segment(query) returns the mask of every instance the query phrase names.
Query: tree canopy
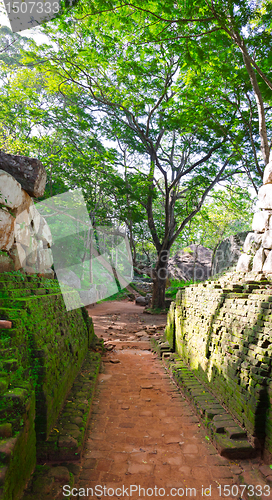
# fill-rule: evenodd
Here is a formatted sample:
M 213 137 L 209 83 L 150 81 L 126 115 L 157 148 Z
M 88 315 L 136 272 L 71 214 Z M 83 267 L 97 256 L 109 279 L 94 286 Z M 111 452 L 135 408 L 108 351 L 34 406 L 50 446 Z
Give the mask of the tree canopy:
M 202 220 L 202 228 L 212 221 L 211 212 L 220 212 L 219 205 L 209 197 L 218 182 L 238 182 L 239 176 L 247 175 L 256 192 L 261 182 L 263 169 L 269 160 L 270 148 L 271 95 L 270 2 L 246 5 L 241 2 L 223 1 L 184 2 L 167 0 L 163 2 L 141 1 L 78 1 L 71 9 L 63 4 L 63 11 L 55 20 L 42 28 L 48 37 L 48 43 L 40 46 L 24 41 L 25 46 L 19 57 L 15 49 L 17 42 L 7 47 L 1 68 L 2 85 L 1 90 L 2 111 L 1 146 L 7 150 L 36 155 L 46 163 L 49 179 L 46 197 L 71 187 L 82 187 L 94 225 L 105 219 L 110 225 L 115 219 L 127 225 L 134 261 L 137 254 L 137 244 L 145 233 L 148 245 L 152 244 L 157 254 L 154 276 L 153 306 L 163 307 L 166 271 L 170 250 L 195 223 Z M 237 184 L 231 195 L 236 202 L 242 192 Z M 209 200 L 209 216 L 205 216 L 205 203 Z

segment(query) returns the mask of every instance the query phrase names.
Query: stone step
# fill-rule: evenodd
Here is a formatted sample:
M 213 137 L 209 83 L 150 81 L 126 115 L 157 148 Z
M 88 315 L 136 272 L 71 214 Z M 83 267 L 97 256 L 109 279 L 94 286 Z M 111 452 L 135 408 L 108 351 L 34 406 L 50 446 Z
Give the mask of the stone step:
M 44 281 L 42 282 L 30 282 L 26 280 L 14 281 L 2 281 L 1 276 L 0 274 L 0 290 L 18 289 L 23 290 L 30 289 L 36 289 L 42 287 L 44 287 Z M 57 291 L 61 289 L 57 280 L 50 280 L 50 282 L 48 282 L 48 288 L 51 288 Z
M 15 289 L 4 289 L 0 290 L 0 301 L 2 301 L 2 299 L 11 299 L 23 297 L 26 297 L 31 295 L 33 291 L 30 289 L 17 288 Z
M 209 390 L 199 381 L 191 370 L 187 367 L 177 353 L 166 351 L 166 343 L 153 338 L 151 339 L 152 349 L 162 357 L 162 361 L 166 369 L 168 370 L 178 386 L 189 400 L 202 420 L 207 429 L 207 431 L 219 453 L 223 456 L 230 459 L 242 459 L 254 457 L 257 453 L 256 449 L 247 441 L 247 434 L 245 430 L 239 426 L 230 414 L 226 410 Z
M 42 295 L 49 295 L 49 291 L 47 289 L 42 288 L 38 288 L 38 289 L 26 294 L 22 293 L 17 295 L 15 292 L 15 294 L 10 296 L 2 297 L 0 293 L 0 307 L 8 307 L 16 309 L 26 309 L 28 305 L 29 300 L 34 300 L 37 298 Z M 56 295 L 56 293 L 51 290 L 50 292 Z

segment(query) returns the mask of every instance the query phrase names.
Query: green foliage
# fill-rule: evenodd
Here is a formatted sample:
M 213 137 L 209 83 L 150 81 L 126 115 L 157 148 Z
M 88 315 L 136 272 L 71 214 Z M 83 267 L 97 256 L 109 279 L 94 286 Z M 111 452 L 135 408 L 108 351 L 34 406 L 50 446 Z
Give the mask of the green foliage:
M 213 250 L 222 239 L 239 232 L 250 231 L 253 214 L 253 210 L 256 199 L 251 197 L 247 184 L 244 185 L 243 180 L 238 178 L 232 183 L 227 184 L 223 189 L 216 189 L 211 192 L 206 202 L 200 211 L 188 225 L 172 247 L 171 254 L 172 256 L 182 248 L 186 251 L 185 245 L 193 244 L 200 244 Z M 241 182 L 240 186 L 237 181 Z
M 165 293 L 166 297 L 171 298 L 175 298 L 178 291 L 182 288 L 198 283 L 198 281 L 188 280 L 188 281 L 173 279 L 171 279 L 170 282 L 170 287 L 167 288 Z
M 232 176 L 240 184 L 239 176 L 247 175 L 256 190 L 260 186 L 263 168 L 261 157 L 267 158 L 265 127 L 259 127 L 260 109 L 263 109 L 267 126 L 271 123 L 271 91 L 268 80 L 271 72 L 269 8 L 267 3 L 257 6 L 218 0 L 216 5 L 201 1 L 197 3 L 166 0 L 163 4 L 147 0 L 133 0 L 129 3 L 104 0 L 100 1 L 75 1 L 72 11 L 63 3 L 61 12 L 57 18 L 43 27 L 49 42 L 39 47 L 27 40 L 19 41 L 25 50 L 20 53 L 20 68 L 14 58 L 2 62 L 1 72 L 2 128 L 0 132 L 0 147 L 7 151 L 36 156 L 46 164 L 48 175 L 45 198 L 81 186 L 93 225 L 127 224 L 134 261 L 141 257 L 160 266 L 160 253 L 196 241 L 214 249 L 219 238 L 247 227 L 246 216 L 239 220 L 235 214 L 240 210 L 248 214 L 249 200 L 241 198 L 242 189 L 232 185 L 230 200 L 221 192 L 219 201 L 215 191 L 205 206 L 207 196 L 221 179 L 226 183 Z M 253 82 L 246 62 L 252 54 L 257 74 L 257 83 Z M 15 56 L 9 46 L 4 52 L 9 57 Z M 257 108 L 255 99 L 260 89 L 260 104 Z M 260 64 L 265 72 L 263 76 L 256 65 Z M 112 147 L 105 146 L 110 139 Z
M 129 297 L 128 296 L 126 289 L 122 289 L 122 290 L 110 296 L 105 299 L 103 299 L 97 302 L 98 304 L 109 301 L 121 301 Z

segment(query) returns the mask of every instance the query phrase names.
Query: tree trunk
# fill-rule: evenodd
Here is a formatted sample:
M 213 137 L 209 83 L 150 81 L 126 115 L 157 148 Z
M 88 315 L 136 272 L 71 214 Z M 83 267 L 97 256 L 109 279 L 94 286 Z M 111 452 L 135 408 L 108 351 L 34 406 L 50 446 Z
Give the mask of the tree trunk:
M 152 305 L 152 309 L 165 309 L 165 295 L 166 281 L 168 273 L 167 270 L 169 255 L 169 251 L 164 251 L 158 256 L 158 260 L 155 268 L 153 272 L 153 282 Z
M 11 175 L 20 183 L 22 187 L 30 196 L 35 197 L 41 197 L 44 193 L 46 181 L 46 173 L 45 168 L 41 162 L 36 159 L 23 156 L 17 156 L 4 153 L 0 151 L 0 168 Z

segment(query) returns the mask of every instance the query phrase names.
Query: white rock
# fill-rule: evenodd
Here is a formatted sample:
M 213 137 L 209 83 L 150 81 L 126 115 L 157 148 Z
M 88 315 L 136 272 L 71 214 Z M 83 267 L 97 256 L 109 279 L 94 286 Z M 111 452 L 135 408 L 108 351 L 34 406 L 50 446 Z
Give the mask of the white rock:
M 36 238 L 32 235 L 30 237 L 30 241 L 29 246 L 25 247 L 24 247 L 26 254 L 26 258 L 27 266 L 32 266 L 36 264 L 37 262 L 37 242 Z
M 17 270 L 21 269 L 22 268 L 26 265 L 26 254 L 23 247 L 18 243 L 15 242 L 14 246 L 12 248 L 9 252 L 9 254 L 12 259 L 14 263 L 14 269 Z
M 31 266 L 25 265 L 24 267 L 24 271 L 28 274 L 34 274 L 38 273 L 38 271 L 37 266 Z
M 28 210 L 25 210 L 19 214 L 16 218 L 15 229 L 15 234 L 16 242 L 26 247 L 28 247 L 30 244 L 31 235 L 30 218 Z
M 260 208 L 265 209 L 272 209 L 272 185 L 270 184 L 266 184 L 262 186 L 261 187 L 258 194 L 258 200 L 259 200 L 258 204 Z
M 40 214 L 36 208 L 35 205 L 33 205 L 29 207 L 29 213 L 32 225 L 35 233 L 38 233 L 41 220 L 41 218 Z
M 0 249 L 3 250 L 7 250 L 7 251 L 13 246 L 15 239 L 15 218 L 6 210 L 0 209 Z
M 252 264 L 251 266 L 252 256 L 244 253 L 242 253 L 239 258 L 236 269 L 237 272 L 248 272 L 251 270 Z
M 262 211 L 260 212 L 256 212 L 253 217 L 252 225 L 252 229 L 253 231 L 264 232 L 268 227 L 270 216 L 271 215 L 269 211 Z
M 271 273 L 272 271 L 272 251 L 270 251 L 267 257 L 263 266 L 263 272 L 266 273 Z
M 28 210 L 26 209 L 16 216 L 16 224 L 24 225 L 25 226 L 29 226 L 31 221 L 30 215 Z
M 20 184 L 16 180 L 13 176 L 2 170 L 0 170 L 0 203 L 8 208 L 13 209 L 19 206 L 22 202 L 22 188 Z
M 263 184 L 271 184 L 272 182 L 272 162 L 269 162 L 266 166 L 264 170 L 263 179 Z
M 262 246 L 267 249 L 272 249 L 272 230 L 268 230 L 263 234 L 262 241 Z
M 45 243 L 47 243 L 50 247 L 52 244 L 52 237 L 51 232 L 49 226 L 46 221 L 42 216 L 40 219 L 40 223 L 38 231 L 36 233 L 36 237 L 41 240 Z
M 262 241 L 262 234 L 252 233 L 253 232 L 249 233 L 248 233 L 243 246 L 243 251 L 246 253 L 250 252 L 254 256 L 256 252 L 260 246 Z
M 265 259 L 265 255 L 264 250 L 263 248 L 259 248 L 259 249 L 256 253 L 253 259 L 253 263 L 252 270 L 254 272 L 262 271 L 263 266 Z
M 44 271 L 52 267 L 53 262 L 53 258 L 51 249 L 47 248 L 46 249 L 42 248 L 43 249 L 38 249 L 38 254 L 37 258 L 38 262 L 39 272 L 43 273 Z
M 26 210 L 29 211 L 29 208 L 34 205 L 33 200 L 28 194 L 25 190 L 22 189 L 22 202 L 15 211 L 15 215 L 17 218 L 20 214 Z

